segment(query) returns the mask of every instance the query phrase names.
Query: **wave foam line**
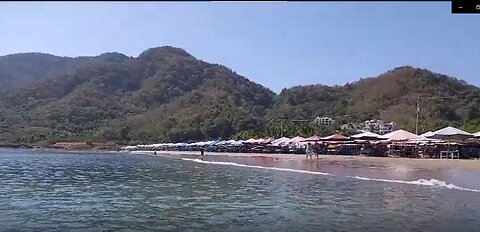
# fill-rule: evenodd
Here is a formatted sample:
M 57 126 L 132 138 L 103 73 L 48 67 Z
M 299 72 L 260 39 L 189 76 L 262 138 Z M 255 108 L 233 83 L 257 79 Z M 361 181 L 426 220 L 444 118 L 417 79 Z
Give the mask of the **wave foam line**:
M 457 186 L 453 184 L 449 184 L 443 181 L 434 179 L 427 180 L 425 179 L 421 179 L 413 181 L 396 180 L 388 179 L 384 179 L 372 178 L 356 176 L 349 176 L 349 178 L 352 178 L 360 180 L 371 181 L 383 182 L 394 183 L 398 183 L 414 185 L 428 186 L 437 187 L 460 190 L 474 192 L 479 192 L 480 194 L 480 189 L 471 189 L 458 186 Z
M 385 182 L 392 183 L 397 183 L 413 185 L 428 186 L 442 188 L 458 190 L 474 192 L 480 193 L 480 189 L 473 189 L 457 186 L 453 184 L 449 184 L 443 181 L 434 179 L 427 180 L 425 179 L 421 179 L 413 181 L 398 180 L 392 179 L 385 179 L 373 178 L 357 176 L 346 176 L 350 178 L 367 181 Z M 335 175 L 328 173 L 310 171 L 285 168 L 269 167 L 258 166 L 248 165 L 230 162 L 206 161 L 199 159 L 182 158 L 182 160 L 195 162 L 200 163 L 208 164 L 227 165 L 232 166 L 243 167 L 272 170 L 294 172 L 308 174 L 322 175 L 327 176 L 335 176 Z
M 182 158 L 182 160 L 195 162 L 200 163 L 210 164 L 225 165 L 241 167 L 255 168 L 260 169 L 264 169 L 282 171 L 295 172 L 300 173 L 311 174 L 329 176 L 333 176 L 333 174 L 320 172 L 309 171 L 305 170 L 301 170 L 285 168 L 271 167 L 257 166 L 241 164 L 230 162 L 207 161 L 206 161 L 199 159 Z

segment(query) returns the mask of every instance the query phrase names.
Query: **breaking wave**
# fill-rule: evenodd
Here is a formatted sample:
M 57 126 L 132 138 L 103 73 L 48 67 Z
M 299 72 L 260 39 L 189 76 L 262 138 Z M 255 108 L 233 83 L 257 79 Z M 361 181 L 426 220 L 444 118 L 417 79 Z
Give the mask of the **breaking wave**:
M 480 193 L 480 189 L 473 189 L 461 187 L 456 185 L 447 183 L 443 181 L 434 179 L 426 180 L 427 179 L 422 179 L 411 181 L 373 178 L 357 176 L 346 176 L 349 178 L 367 181 L 385 182 L 392 183 L 396 183 L 413 185 L 428 186 L 442 188 L 458 190 L 474 192 Z M 302 170 L 285 168 L 271 167 L 248 165 L 231 162 L 207 161 L 199 159 L 182 158 L 182 160 L 195 162 L 199 163 L 220 165 L 224 165 L 242 167 L 262 169 L 282 171 L 310 174 L 328 176 L 335 176 L 334 174 L 321 172 Z
M 398 180 L 386 179 L 370 178 L 366 177 L 354 176 L 349 176 L 350 178 L 359 179 L 357 180 L 373 181 L 382 182 L 397 183 L 415 185 L 429 186 L 445 188 L 449 189 L 453 189 L 467 191 L 476 192 L 480 192 L 480 190 L 476 189 L 471 189 L 458 186 L 457 186 L 453 184 L 449 184 L 443 181 L 434 179 L 426 180 L 428 179 L 422 179 L 411 181 Z
M 262 169 L 274 170 L 281 171 L 295 172 L 300 173 L 312 174 L 319 175 L 330 176 L 333 174 L 328 173 L 318 172 L 303 170 L 292 169 L 286 168 L 270 167 L 258 166 L 241 164 L 230 162 L 207 161 L 206 161 L 199 159 L 182 158 L 182 160 L 191 161 L 199 163 L 211 164 L 224 165 L 253 168 Z

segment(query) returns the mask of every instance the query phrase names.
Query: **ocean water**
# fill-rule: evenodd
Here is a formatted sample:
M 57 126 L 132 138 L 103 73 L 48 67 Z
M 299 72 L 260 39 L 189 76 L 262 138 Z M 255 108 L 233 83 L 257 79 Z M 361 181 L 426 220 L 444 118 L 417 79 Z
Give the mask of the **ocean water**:
M 386 167 L 320 165 L 314 161 L 305 161 L 224 157 L 201 160 L 185 157 L 151 156 L 120 153 L 79 153 L 41 152 L 18 150 L 2 150 L 0 154 L 0 231 L 480 231 L 480 173 L 457 170 L 442 171 L 438 170 L 393 169 Z

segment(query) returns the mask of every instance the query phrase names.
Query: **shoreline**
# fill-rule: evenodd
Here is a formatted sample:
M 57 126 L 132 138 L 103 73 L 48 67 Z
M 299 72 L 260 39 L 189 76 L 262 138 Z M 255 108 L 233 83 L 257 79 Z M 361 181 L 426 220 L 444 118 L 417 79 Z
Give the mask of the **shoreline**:
M 310 161 L 328 162 L 340 165 L 349 164 L 356 162 L 368 165 L 384 165 L 394 167 L 404 166 L 422 169 L 445 169 L 443 170 L 459 169 L 476 171 L 480 171 L 480 160 L 444 159 L 426 159 L 404 158 L 378 157 L 356 156 L 334 155 L 320 155 L 318 160 L 314 157 Z M 285 160 L 306 160 L 305 155 L 299 154 L 252 153 L 237 153 L 215 152 L 205 152 L 205 156 L 216 157 L 252 157 L 273 158 Z M 157 154 L 161 155 L 182 156 L 200 157 L 200 153 L 192 151 L 157 151 Z M 130 154 L 136 154 L 153 155 L 154 151 L 131 151 Z

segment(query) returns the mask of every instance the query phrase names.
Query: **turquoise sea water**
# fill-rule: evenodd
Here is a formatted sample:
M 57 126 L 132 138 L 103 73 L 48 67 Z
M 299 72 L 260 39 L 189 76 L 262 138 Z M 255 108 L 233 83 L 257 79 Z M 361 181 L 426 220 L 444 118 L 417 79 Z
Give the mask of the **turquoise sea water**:
M 40 152 L 17 150 L 2 150 L 0 156 L 0 231 L 480 231 L 480 192 L 476 192 L 478 181 L 472 180 L 466 186 L 461 183 L 443 183 L 441 178 L 452 181 L 458 179 L 459 174 L 471 179 L 480 178 L 476 173 L 448 171 L 448 173 L 420 170 L 407 174 L 395 170 L 357 167 L 327 166 L 317 167 L 315 163 L 299 163 L 275 160 L 230 158 L 201 160 L 114 153 L 76 153 Z M 426 181 L 411 181 L 424 178 Z

